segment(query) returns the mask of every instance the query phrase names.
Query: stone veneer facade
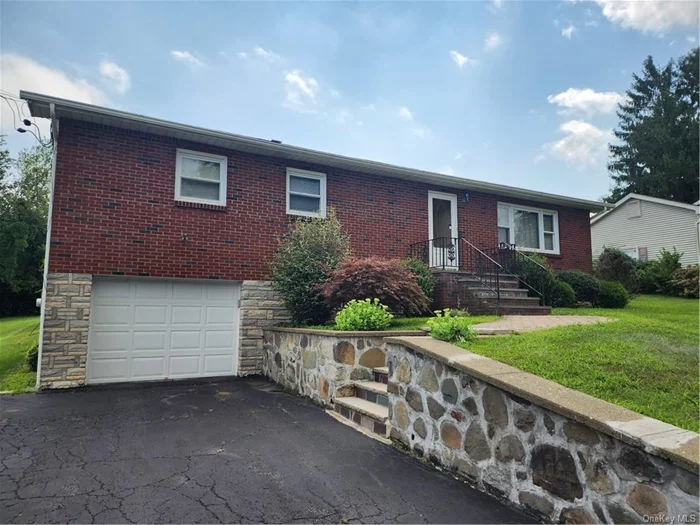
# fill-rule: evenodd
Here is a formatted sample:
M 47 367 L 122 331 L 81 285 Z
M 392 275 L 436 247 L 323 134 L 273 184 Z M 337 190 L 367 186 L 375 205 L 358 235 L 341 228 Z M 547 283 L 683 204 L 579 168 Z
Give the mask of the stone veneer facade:
M 263 366 L 263 374 L 293 392 L 310 398 L 314 401 L 325 406 L 332 404 L 336 395 L 343 397 L 351 395 L 352 389 L 342 391 L 356 381 L 373 380 L 372 368 L 386 366 L 386 345 L 384 341 L 385 336 L 422 335 L 422 331 L 368 332 L 350 332 L 287 328 L 274 328 L 265 331 L 264 343 L 265 359 Z
M 464 476 L 479 488 L 522 507 L 543 520 L 570 523 L 660 523 L 675 517 L 675 523 L 698 523 L 698 474 L 696 434 L 679 429 L 553 384 L 548 392 L 553 406 L 570 393 L 569 398 L 589 403 L 598 418 L 634 417 L 629 428 L 641 428 L 645 425 L 664 429 L 668 436 L 657 443 L 685 443 L 687 447 L 678 446 L 691 461 L 660 457 L 665 451 L 623 440 L 541 406 L 507 391 L 508 382 L 518 383 L 516 375 L 521 374 L 525 386 L 543 380 L 450 345 L 432 340 L 425 348 L 447 347 L 446 359 L 434 359 L 435 352 L 422 352 L 421 343 L 403 344 L 391 339 L 386 349 L 389 368 L 389 420 L 392 440 L 423 456 Z M 472 363 L 481 363 L 482 377 L 489 377 L 489 383 L 465 371 Z M 449 366 L 450 359 L 467 365 Z
M 274 291 L 270 281 L 245 280 L 241 285 L 240 325 L 239 364 L 238 375 L 264 374 L 265 351 L 263 345 L 263 330 L 290 321 L 290 317 L 278 292 Z
M 85 386 L 91 303 L 92 275 L 71 273 L 49 273 L 47 279 L 41 365 L 41 388 L 51 389 Z M 269 281 L 243 281 L 241 285 L 238 375 L 263 374 L 263 330 L 289 320 L 289 315 L 278 293 L 273 290 Z
M 41 362 L 41 388 L 65 388 L 85 385 L 85 371 L 87 356 L 88 335 L 90 319 L 92 276 L 88 274 L 66 273 L 49 273 L 47 277 L 45 301 L 42 306 L 44 310 L 43 339 Z

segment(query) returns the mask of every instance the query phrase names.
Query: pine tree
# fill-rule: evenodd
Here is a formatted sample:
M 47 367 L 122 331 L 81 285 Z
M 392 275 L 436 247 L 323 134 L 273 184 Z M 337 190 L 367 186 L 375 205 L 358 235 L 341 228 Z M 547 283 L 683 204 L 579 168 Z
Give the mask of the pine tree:
M 620 120 L 619 127 L 613 132 L 618 142 L 609 146 L 612 161 L 607 165 L 614 183 L 608 201 L 613 203 L 631 192 L 688 203 L 696 202 L 700 198 L 699 171 L 699 144 L 698 127 L 699 123 L 698 92 L 699 49 L 695 48 L 677 62 L 671 61 L 662 68 L 656 66 L 651 56 L 645 60 L 641 75 L 634 74 L 632 87 L 626 92 L 627 100 L 620 105 L 617 113 Z

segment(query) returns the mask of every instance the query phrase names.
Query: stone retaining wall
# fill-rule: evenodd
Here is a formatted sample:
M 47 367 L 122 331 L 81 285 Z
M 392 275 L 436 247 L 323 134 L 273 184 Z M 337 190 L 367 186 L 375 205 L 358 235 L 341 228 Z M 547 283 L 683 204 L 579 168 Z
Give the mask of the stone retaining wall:
M 387 345 L 391 439 L 462 475 L 483 490 L 512 502 L 544 520 L 571 523 L 636 523 L 675 518 L 675 522 L 698 523 L 698 435 L 646 417 L 569 389 L 449 344 L 422 337 L 390 338 Z
M 63 388 L 83 386 L 85 382 L 88 337 L 91 303 L 92 275 L 71 273 L 49 273 L 47 277 L 45 301 L 42 306 L 45 310 L 43 329 L 43 340 L 41 360 L 41 388 Z
M 373 380 L 372 368 L 386 366 L 386 346 L 384 340 L 385 336 L 422 335 L 422 331 L 366 332 L 350 332 L 287 328 L 271 328 L 264 331 L 264 341 L 265 359 L 263 363 L 263 374 L 288 389 L 323 405 L 329 405 L 340 389 L 349 385 L 356 380 Z

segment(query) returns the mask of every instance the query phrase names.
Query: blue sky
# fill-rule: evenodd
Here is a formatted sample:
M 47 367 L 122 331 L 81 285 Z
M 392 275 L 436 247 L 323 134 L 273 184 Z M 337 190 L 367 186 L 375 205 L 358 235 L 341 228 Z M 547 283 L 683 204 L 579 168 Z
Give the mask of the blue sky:
M 0 2 L 0 89 L 15 94 L 22 88 L 161 118 L 333 152 L 498 183 L 592 199 L 602 197 L 610 186 L 606 167 L 606 145 L 617 122 L 614 110 L 647 54 L 662 64 L 697 45 L 698 8 L 695 2 L 602 0 L 570 1 L 371 3 L 270 2 L 214 3 Z M 3 101 L 1 126 L 13 151 L 32 144 L 30 138 L 12 131 L 12 115 Z

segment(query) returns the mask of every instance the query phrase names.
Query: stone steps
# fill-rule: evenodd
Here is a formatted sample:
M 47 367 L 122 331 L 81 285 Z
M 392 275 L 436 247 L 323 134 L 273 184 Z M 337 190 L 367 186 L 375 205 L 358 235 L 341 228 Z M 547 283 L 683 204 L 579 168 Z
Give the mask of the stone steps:
M 340 397 L 334 399 L 334 410 L 343 417 L 364 428 L 384 438 L 388 437 L 388 407 L 359 397 Z

